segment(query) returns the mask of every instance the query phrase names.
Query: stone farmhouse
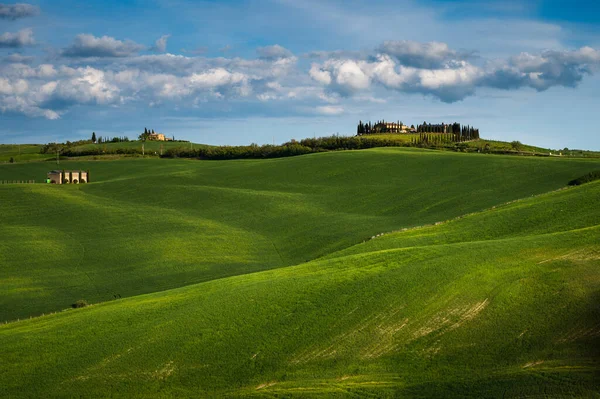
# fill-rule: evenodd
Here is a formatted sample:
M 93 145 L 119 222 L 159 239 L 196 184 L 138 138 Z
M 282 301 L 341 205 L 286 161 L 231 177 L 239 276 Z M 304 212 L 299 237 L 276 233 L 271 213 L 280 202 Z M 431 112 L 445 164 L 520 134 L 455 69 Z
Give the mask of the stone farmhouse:
M 89 171 L 75 170 L 68 171 L 64 170 L 53 170 L 48 172 L 46 182 L 50 184 L 67 184 L 71 183 L 76 184 L 89 182 Z
M 161 133 L 150 133 L 148 137 L 148 140 L 155 141 L 172 141 L 172 139 L 168 137 Z
M 387 132 L 393 133 L 412 132 L 416 131 L 416 129 L 409 127 L 409 126 L 393 122 L 384 122 Z

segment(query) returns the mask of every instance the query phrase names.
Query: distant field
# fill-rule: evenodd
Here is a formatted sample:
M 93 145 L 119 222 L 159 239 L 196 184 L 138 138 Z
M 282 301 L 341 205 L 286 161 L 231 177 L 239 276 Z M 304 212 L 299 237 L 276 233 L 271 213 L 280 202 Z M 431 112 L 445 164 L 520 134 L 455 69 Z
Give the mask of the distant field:
M 471 141 L 465 143 L 471 148 L 479 148 L 484 149 L 487 143 L 491 150 L 513 150 L 511 143 L 507 142 L 490 140 L 481 139 L 477 140 Z M 419 138 L 419 134 L 396 134 L 391 133 L 387 134 L 382 134 L 366 135 L 363 137 L 368 137 L 391 140 L 395 141 L 408 143 L 415 138 Z M 544 148 L 523 144 L 520 146 L 521 151 L 544 153 L 548 153 L 550 150 Z
M 26 144 L 16 145 L 4 144 L 0 144 L 0 163 L 4 163 L 9 162 L 11 156 L 16 162 L 20 162 L 36 160 L 42 160 L 52 158 L 52 154 L 40 154 L 40 150 L 42 147 L 42 145 L 34 144 Z
M 371 134 L 362 136 L 360 137 L 372 138 L 392 140 L 394 141 L 410 143 L 413 138 L 419 138 L 419 134 L 409 134 L 401 133 L 393 134 L 395 133 L 391 133 L 387 134 Z
M 266 160 L 204 161 L 173 159 L 72 160 L 60 162 L 65 169 L 90 169 L 91 183 L 61 186 L 42 184 L 0 185 L 0 322 L 0 367 L 0 397 L 304 397 L 308 396 L 437 397 L 593 397 L 600 388 L 600 311 L 597 306 L 600 290 L 600 181 L 562 190 L 570 180 L 600 168 L 600 159 L 523 157 L 434 151 L 411 148 L 383 148 L 369 150 L 333 152 Z M 51 163 L 0 164 L 0 180 L 43 179 Z M 80 298 L 96 305 L 83 309 L 63 311 Z M 58 313 L 24 320 L 48 312 Z

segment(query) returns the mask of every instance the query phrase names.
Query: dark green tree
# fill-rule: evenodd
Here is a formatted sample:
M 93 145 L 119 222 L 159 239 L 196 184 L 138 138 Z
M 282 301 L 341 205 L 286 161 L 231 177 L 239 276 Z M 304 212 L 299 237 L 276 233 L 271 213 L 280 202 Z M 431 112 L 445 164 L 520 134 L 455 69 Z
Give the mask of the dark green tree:
M 91 139 L 93 143 L 96 143 L 96 139 L 97 140 L 95 132 L 93 132 L 92 135 Z

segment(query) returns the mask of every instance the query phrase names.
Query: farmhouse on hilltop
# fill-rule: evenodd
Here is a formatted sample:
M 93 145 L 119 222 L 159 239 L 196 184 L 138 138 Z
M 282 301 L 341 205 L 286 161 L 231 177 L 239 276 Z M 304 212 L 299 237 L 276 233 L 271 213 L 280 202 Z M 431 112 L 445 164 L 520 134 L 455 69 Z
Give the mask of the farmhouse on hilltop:
M 150 133 L 148 136 L 148 140 L 155 141 L 172 141 L 172 138 L 167 137 L 162 133 Z
M 62 170 L 54 170 L 47 173 L 47 178 L 46 182 L 52 184 L 67 184 L 71 183 L 76 184 L 89 182 L 89 171 L 75 170 L 68 171 Z
M 413 127 L 411 130 L 411 127 L 400 123 L 390 122 L 384 122 L 385 127 L 387 132 L 391 133 L 395 133 L 408 132 L 416 131 Z

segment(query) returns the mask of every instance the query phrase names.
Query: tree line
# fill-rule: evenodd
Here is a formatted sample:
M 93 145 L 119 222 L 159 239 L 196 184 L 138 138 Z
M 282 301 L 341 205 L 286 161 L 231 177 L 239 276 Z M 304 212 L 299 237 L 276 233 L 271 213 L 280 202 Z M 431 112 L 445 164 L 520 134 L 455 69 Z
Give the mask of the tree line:
M 116 136 L 111 138 L 107 136 L 101 136 L 97 137 L 94 131 L 92 134 L 91 141 L 92 143 L 96 143 L 100 144 L 105 143 L 112 143 L 127 142 L 132 141 L 126 136 Z
M 357 126 L 357 136 L 372 134 L 379 134 L 390 133 L 394 132 L 403 126 L 402 122 L 398 120 L 397 122 L 392 123 L 399 128 L 388 127 L 388 123 L 385 121 L 378 121 L 374 123 L 368 122 L 364 123 L 360 120 Z M 410 129 L 416 129 L 413 124 Z
M 441 142 L 461 142 L 465 141 L 476 140 L 480 138 L 479 129 L 468 125 L 462 125 L 457 122 L 450 124 L 440 123 L 442 124 L 432 124 L 425 121 L 421 124 L 418 124 L 416 128 L 412 124 L 406 132 L 419 133 L 418 142 L 428 142 L 432 141 Z M 375 123 L 368 122 L 364 123 L 360 120 L 357 126 L 357 136 L 361 136 L 365 135 L 374 134 L 397 133 L 404 126 L 402 122 L 398 121 L 391 124 L 385 121 L 378 121 Z M 448 136 L 441 139 L 433 138 L 429 134 L 444 134 Z
M 382 147 L 409 147 L 414 146 L 434 148 L 434 142 L 421 144 L 381 138 L 358 136 L 349 137 L 336 135 L 327 137 L 309 138 L 298 141 L 293 140 L 281 145 L 261 145 L 254 144 L 247 146 L 223 146 L 205 147 L 194 149 L 175 148 L 167 150 L 161 157 L 166 158 L 192 158 L 204 160 L 254 159 L 285 157 L 340 150 L 355 150 Z

